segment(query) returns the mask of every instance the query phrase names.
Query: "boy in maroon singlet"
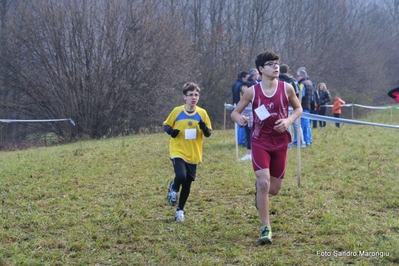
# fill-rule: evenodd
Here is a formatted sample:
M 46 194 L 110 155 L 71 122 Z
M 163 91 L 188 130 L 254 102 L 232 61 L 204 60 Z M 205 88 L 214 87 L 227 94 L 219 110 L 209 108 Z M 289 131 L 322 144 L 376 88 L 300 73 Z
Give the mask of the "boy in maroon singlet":
M 251 134 L 252 158 L 252 163 L 256 178 L 256 202 L 262 225 L 259 241 L 260 246 L 272 242 L 272 232 L 270 224 L 269 209 L 270 211 L 269 194 L 274 195 L 278 194 L 283 182 L 287 160 L 287 150 L 288 144 L 291 140 L 291 136 L 288 131 L 288 127 L 302 114 L 302 108 L 293 88 L 290 84 L 278 80 L 279 72 L 279 55 L 271 51 L 267 51 L 258 55 L 255 61 L 257 69 L 262 76 L 262 81 L 248 89 L 239 102 L 231 115 L 232 120 L 241 126 L 245 126 L 248 122 L 248 118 L 241 115 L 248 103 L 252 102 L 253 122 Z M 289 102 L 294 110 L 290 116 L 288 110 Z

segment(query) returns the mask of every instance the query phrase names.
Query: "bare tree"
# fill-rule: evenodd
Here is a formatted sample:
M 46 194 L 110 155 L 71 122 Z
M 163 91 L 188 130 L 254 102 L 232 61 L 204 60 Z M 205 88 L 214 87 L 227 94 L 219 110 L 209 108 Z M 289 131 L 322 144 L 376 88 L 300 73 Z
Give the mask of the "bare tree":
M 139 127 L 149 127 L 155 123 L 159 124 L 158 111 L 166 108 L 157 106 L 161 98 L 165 100 L 174 86 L 182 82 L 188 75 L 186 53 L 189 48 L 189 44 L 184 36 L 184 31 L 174 24 L 173 20 L 157 12 L 155 1 L 149 4 L 138 1 L 49 1 L 36 6 L 20 4 L 18 12 L 21 19 L 12 32 L 15 43 L 10 48 L 10 53 L 16 55 L 11 63 L 13 86 L 20 94 L 21 103 L 9 103 L 20 109 L 19 113 L 32 118 L 49 118 L 72 117 L 77 125 L 75 133 L 93 138 L 139 131 Z M 48 130 L 68 138 L 72 133 L 70 125 L 59 124 L 42 124 Z M 181 78 L 174 78 L 180 74 Z

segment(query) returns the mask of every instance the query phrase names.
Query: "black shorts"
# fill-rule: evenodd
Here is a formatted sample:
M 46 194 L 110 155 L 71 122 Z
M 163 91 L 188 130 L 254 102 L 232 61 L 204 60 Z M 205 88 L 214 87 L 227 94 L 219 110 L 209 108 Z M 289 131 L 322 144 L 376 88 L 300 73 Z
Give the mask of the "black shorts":
M 182 177 L 183 175 L 185 180 L 187 179 L 193 181 L 195 181 L 196 176 L 196 172 L 197 164 L 192 164 L 188 163 L 181 158 L 171 158 L 176 176 Z

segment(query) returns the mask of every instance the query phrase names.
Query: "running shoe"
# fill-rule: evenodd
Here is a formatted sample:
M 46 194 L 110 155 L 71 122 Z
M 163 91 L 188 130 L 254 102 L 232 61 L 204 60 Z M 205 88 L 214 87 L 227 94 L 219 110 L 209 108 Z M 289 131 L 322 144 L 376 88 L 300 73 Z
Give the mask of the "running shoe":
M 248 160 L 252 160 L 252 158 L 251 154 L 247 154 L 243 156 L 243 158 L 242 156 L 240 160 L 243 161 Z
M 177 210 L 175 216 L 175 221 L 178 222 L 183 222 L 185 219 L 184 215 L 184 211 L 182 210 Z
M 173 188 L 174 181 L 171 181 L 169 186 L 168 197 L 167 195 L 167 200 L 169 204 L 169 205 L 174 206 L 176 206 L 178 198 L 178 192 L 174 190 L 173 190 L 172 186 Z
M 272 232 L 270 227 L 266 225 L 261 228 L 261 232 L 260 236 L 259 241 L 258 240 L 259 245 L 271 244 L 272 242 Z

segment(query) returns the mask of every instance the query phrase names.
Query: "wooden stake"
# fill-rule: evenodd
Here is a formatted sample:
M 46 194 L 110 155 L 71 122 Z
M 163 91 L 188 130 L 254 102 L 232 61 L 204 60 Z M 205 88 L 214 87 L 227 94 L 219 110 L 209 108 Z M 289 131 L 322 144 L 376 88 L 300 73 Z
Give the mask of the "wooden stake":
M 302 186 L 301 185 L 301 133 L 300 135 L 301 127 L 301 117 L 298 118 L 297 137 L 297 177 L 298 187 Z M 300 90 L 299 99 L 300 104 L 302 101 L 302 90 Z M 305 89 L 305 87 L 301 88 L 304 89 Z
M 226 104 L 225 102 L 224 109 L 224 130 L 223 139 L 223 143 L 225 143 L 226 129 Z

